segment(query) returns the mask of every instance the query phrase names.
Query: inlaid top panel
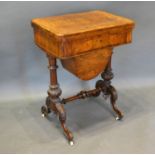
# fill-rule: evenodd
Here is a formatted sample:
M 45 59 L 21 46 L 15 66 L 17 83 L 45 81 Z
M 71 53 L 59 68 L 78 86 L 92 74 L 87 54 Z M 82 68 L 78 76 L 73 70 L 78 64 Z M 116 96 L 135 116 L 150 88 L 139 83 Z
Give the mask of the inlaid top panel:
M 90 52 L 94 50 L 108 47 L 112 47 L 123 44 L 130 43 L 132 39 L 132 31 L 134 24 L 132 20 L 122 17 L 118 16 L 102 11 L 92 11 L 80 13 L 76 13 L 57 16 L 38 18 L 32 20 L 32 25 L 34 29 L 34 35 L 35 43 L 45 52 L 59 58 L 64 59 L 70 57 L 76 56 Z
M 113 27 L 117 27 L 127 25 L 133 25 L 133 21 L 126 18 L 125 18 L 108 13 L 103 11 L 100 11 L 96 10 L 98 11 L 93 11 L 80 13 L 66 14 L 66 15 L 47 17 L 41 18 L 37 18 L 32 20 L 32 24 L 33 24 L 37 25 L 50 32 L 56 36 L 60 36 L 73 35 L 75 34 L 87 32 L 95 30 L 112 28 Z

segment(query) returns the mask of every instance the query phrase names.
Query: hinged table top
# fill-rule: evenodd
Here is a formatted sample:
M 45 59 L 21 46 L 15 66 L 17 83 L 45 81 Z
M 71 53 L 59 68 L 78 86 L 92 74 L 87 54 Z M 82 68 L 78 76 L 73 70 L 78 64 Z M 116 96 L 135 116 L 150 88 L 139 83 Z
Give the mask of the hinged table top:
M 73 35 L 75 34 L 87 32 L 95 30 L 112 28 L 114 27 L 118 27 L 127 25 L 129 26 L 133 26 L 133 21 L 126 18 L 125 18 L 111 14 L 106 12 L 100 11 L 96 10 L 98 11 L 92 11 L 80 13 L 76 13 L 63 15 L 59 16 L 54 16 L 41 18 L 37 18 L 33 20 L 32 19 L 32 24 L 38 25 L 39 26 L 44 29 L 45 29 L 56 36 L 60 36 Z
M 63 58 L 78 55 L 88 51 L 109 46 L 113 46 L 130 42 L 131 40 L 131 31 L 134 25 L 133 21 L 123 17 L 117 16 L 103 11 L 95 10 L 97 11 L 92 11 L 80 13 L 66 14 L 66 15 L 37 18 L 32 20 L 32 25 L 35 30 L 35 38 L 36 44 L 47 52 L 52 54 L 59 58 Z M 48 41 L 50 42 L 48 46 Z

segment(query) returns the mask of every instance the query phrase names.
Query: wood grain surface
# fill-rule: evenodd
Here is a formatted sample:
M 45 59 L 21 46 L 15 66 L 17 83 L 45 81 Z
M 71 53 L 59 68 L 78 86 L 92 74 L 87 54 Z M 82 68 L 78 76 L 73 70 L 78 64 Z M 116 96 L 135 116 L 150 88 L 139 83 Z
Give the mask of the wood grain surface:
M 67 14 L 65 15 L 48 17 L 38 18 L 32 20 L 32 25 L 34 29 L 34 38 L 37 45 L 41 48 L 47 53 L 52 55 L 58 58 L 63 59 L 70 57 L 77 56 L 93 50 L 110 46 L 115 46 L 131 42 L 131 33 L 135 23 L 131 20 L 102 11 L 96 10 L 97 11 L 92 11 L 80 13 Z
M 102 49 L 98 49 L 83 55 L 77 56 L 79 57 L 74 57 L 67 59 L 62 59 L 61 62 L 63 66 L 63 67 L 76 76 L 82 80 L 89 80 L 95 77 L 103 71 L 108 63 L 110 58 L 112 54 L 112 48 L 106 48 Z

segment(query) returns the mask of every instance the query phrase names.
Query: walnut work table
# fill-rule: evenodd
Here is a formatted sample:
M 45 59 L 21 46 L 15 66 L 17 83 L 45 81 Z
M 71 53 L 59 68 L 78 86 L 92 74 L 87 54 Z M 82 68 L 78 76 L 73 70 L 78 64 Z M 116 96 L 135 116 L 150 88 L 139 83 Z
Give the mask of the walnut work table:
M 134 26 L 134 21 L 118 16 L 102 11 L 96 10 L 94 11 L 84 12 L 80 13 L 66 14 L 66 15 L 38 18 L 32 20 L 32 26 L 34 30 L 34 38 L 35 42 L 47 55 L 49 62 L 50 80 L 50 84 L 48 92 L 48 96 L 46 99 L 46 105 L 41 108 L 42 115 L 47 117 L 51 111 L 58 115 L 63 130 L 70 144 L 73 145 L 73 136 L 71 132 L 66 125 L 66 113 L 63 105 L 74 100 L 79 99 L 83 99 L 87 97 L 98 97 L 101 93 L 105 96 L 110 97 L 111 104 L 113 109 L 116 114 L 116 119 L 119 120 L 124 116 L 116 106 L 117 94 L 115 88 L 111 84 L 111 80 L 113 77 L 111 66 L 112 48 L 118 45 L 129 43 L 131 42 L 132 30 Z M 60 98 L 61 92 L 57 79 L 57 68 L 56 59 L 60 59 L 63 67 L 70 72 L 76 76 L 80 79 L 85 80 L 89 80 L 94 78 L 101 73 L 101 80 L 96 81 L 95 89 L 86 91 L 81 91 L 76 95 L 68 98 L 62 99 Z

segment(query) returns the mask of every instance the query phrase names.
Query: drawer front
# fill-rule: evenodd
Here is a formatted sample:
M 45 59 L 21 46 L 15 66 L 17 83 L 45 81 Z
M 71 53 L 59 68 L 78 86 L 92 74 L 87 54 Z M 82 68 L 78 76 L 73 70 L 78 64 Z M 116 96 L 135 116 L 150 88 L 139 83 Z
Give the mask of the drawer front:
M 84 34 L 77 36 L 73 36 L 65 38 L 65 41 L 63 45 L 61 46 L 64 46 L 62 51 L 64 55 L 62 56 L 66 57 L 79 55 L 84 53 L 85 52 L 92 50 L 101 48 L 117 46 L 123 44 L 130 43 L 132 39 L 132 29 L 118 29 L 116 30 L 112 30 L 101 32 L 99 32 L 93 35 L 93 33 L 91 34 Z
M 56 57 L 61 59 L 65 59 L 69 57 L 72 57 L 80 55 L 87 53 L 92 50 L 108 47 L 111 47 L 123 44 L 130 43 L 132 39 L 132 28 L 119 28 L 111 29 L 106 31 L 99 30 L 101 31 L 83 33 L 71 36 L 65 36 L 58 38 L 57 38 L 53 36 L 48 32 L 36 27 L 34 27 L 34 36 L 35 42 L 43 51 Z

